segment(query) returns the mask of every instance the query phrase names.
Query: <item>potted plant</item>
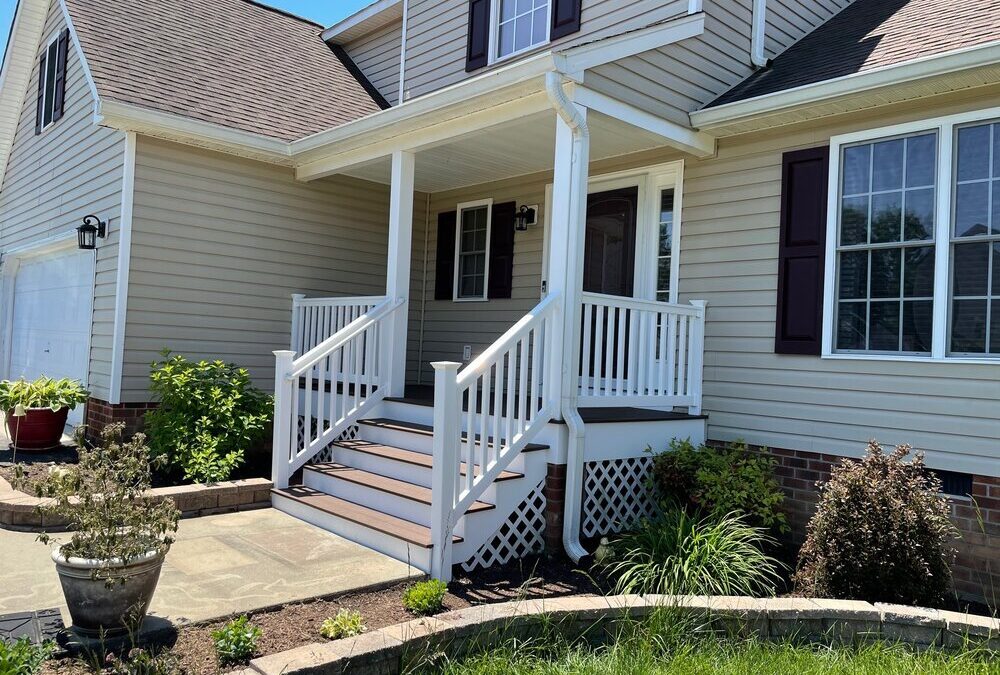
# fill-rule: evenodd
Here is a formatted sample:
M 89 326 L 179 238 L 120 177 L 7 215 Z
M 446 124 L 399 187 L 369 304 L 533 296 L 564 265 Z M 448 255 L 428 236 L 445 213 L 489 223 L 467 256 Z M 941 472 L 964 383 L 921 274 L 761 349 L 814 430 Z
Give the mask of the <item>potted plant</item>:
M 8 437 L 12 439 L 14 450 L 40 451 L 59 447 L 69 412 L 88 399 L 89 393 L 78 381 L 67 379 L 56 380 L 43 376 L 30 382 L 22 378 L 15 381 L 0 381 L 0 408 L 5 412 Z
M 101 433 L 101 447 L 87 449 L 80 438 L 79 462 L 75 467 L 54 472 L 34 486 L 37 496 L 49 499 L 41 508 L 43 513 L 66 520 L 72 533 L 69 540 L 60 544 L 52 553 L 75 632 L 84 639 L 102 639 L 125 635 L 138 628 L 153 596 L 163 561 L 177 529 L 180 513 L 172 500 L 150 496 L 152 464 L 144 436 L 140 433 L 127 442 L 121 441 L 124 424 L 112 424 Z M 52 541 L 50 535 L 42 534 L 37 538 L 44 543 Z

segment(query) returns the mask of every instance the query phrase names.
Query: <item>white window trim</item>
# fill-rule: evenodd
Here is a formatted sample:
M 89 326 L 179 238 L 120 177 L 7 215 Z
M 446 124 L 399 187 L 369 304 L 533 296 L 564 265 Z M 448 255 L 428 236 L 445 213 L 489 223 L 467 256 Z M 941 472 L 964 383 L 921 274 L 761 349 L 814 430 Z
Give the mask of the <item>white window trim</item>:
M 948 331 L 950 320 L 951 266 L 950 262 L 953 192 L 953 170 L 955 162 L 954 143 L 957 126 L 1000 119 L 1000 106 L 861 131 L 831 137 L 828 185 L 827 236 L 825 255 L 822 359 L 957 363 L 1000 365 L 1000 358 L 989 356 L 947 356 Z M 839 230 L 839 209 L 843 146 L 921 132 L 936 132 L 938 137 L 937 160 L 937 184 L 934 243 L 935 247 L 935 281 L 934 285 L 932 350 L 930 356 L 902 354 L 864 353 L 839 353 L 834 348 L 837 269 L 836 255 Z
M 546 16 L 546 36 L 544 40 L 503 56 L 498 56 L 499 38 L 500 12 L 501 0 L 493 0 L 490 4 L 490 27 L 488 64 L 492 65 L 512 59 L 537 49 L 551 42 L 551 29 L 553 0 L 548 0 Z
M 44 121 L 45 113 L 48 103 L 45 91 L 48 85 L 48 65 L 51 51 L 54 45 L 55 47 L 56 68 L 58 68 L 58 44 L 61 34 L 61 30 L 46 44 L 44 53 L 46 54 L 46 66 L 43 78 L 38 80 L 42 89 L 42 124 L 40 130 L 40 134 L 45 132 L 56 124 L 54 107 L 55 103 L 56 92 L 53 87 L 51 106 L 53 107 L 52 118 L 47 124 Z M 37 66 L 41 66 L 40 60 Z
M 456 214 L 453 297 L 453 302 L 487 302 L 489 298 L 489 285 L 492 221 L 492 210 L 494 202 L 492 198 L 478 200 L 457 204 Z M 461 252 L 462 214 L 464 210 L 479 208 L 487 206 L 487 223 L 483 291 L 482 296 L 470 297 L 459 297 L 460 266 Z

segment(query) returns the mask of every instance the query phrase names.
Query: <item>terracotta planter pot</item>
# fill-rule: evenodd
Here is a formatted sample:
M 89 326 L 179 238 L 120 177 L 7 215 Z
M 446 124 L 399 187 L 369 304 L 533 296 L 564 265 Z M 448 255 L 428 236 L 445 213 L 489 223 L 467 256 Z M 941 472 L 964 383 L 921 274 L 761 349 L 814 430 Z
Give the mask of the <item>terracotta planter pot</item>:
M 124 565 L 114 566 L 114 576 L 125 577 L 123 584 L 116 581 L 109 586 L 104 579 L 94 577 L 94 572 L 102 567 L 102 561 L 63 557 L 59 548 L 52 552 L 69 612 L 72 618 L 74 631 L 85 637 L 99 637 L 114 638 L 128 633 L 146 613 L 157 585 L 166 551 L 153 551 Z
M 69 408 L 65 407 L 55 412 L 48 408 L 27 409 L 24 416 L 15 417 L 12 411 L 8 411 L 6 419 L 12 447 L 19 451 L 42 451 L 54 449 L 59 447 L 68 416 Z

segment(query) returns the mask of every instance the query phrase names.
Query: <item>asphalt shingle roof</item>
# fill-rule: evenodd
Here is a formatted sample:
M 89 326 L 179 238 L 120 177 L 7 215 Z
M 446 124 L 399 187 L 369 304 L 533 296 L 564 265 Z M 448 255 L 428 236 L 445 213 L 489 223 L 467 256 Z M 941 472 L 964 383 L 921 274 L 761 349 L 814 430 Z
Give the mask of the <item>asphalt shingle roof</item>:
M 381 109 L 319 36 L 323 27 L 248 0 L 67 0 L 67 5 L 101 98 L 142 106 L 287 141 L 293 140 L 364 117 Z
M 1000 40 L 1000 0 L 857 0 L 776 58 L 769 68 L 759 71 L 711 103 L 707 107 L 722 105 L 917 59 Z

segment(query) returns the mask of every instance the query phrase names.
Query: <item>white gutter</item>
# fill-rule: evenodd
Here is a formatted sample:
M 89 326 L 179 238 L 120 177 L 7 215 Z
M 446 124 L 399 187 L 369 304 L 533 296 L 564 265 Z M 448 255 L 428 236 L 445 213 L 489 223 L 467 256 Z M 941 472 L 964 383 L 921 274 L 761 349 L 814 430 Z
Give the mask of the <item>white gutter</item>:
M 762 68 L 768 65 L 768 60 L 765 55 L 767 0 L 754 0 L 753 5 L 751 52 L 751 59 L 752 65 L 756 68 Z
M 321 37 L 326 42 L 334 41 L 341 42 L 347 42 L 386 25 L 398 19 L 402 10 L 399 6 L 404 0 L 377 0 L 322 32 Z
M 578 562 L 589 554 L 579 540 L 583 481 L 583 459 L 585 428 L 577 406 L 577 384 L 571 370 L 564 374 L 560 400 L 560 411 L 568 428 L 566 481 L 563 526 L 563 543 L 566 552 L 574 562 Z M 579 156 L 578 148 L 589 143 L 590 131 L 585 118 L 566 95 L 562 85 L 563 79 L 559 73 L 551 72 L 545 75 L 545 89 L 554 110 L 572 130 L 573 136 L 574 157 Z M 564 323 L 576 325 L 576 319 L 572 318 L 566 323 L 565 315 L 578 305 L 573 298 L 567 295 L 563 304 Z M 572 348 L 571 362 L 575 363 L 577 348 Z M 581 210 L 571 207 L 571 213 Z M 581 195 L 574 195 L 579 200 Z

